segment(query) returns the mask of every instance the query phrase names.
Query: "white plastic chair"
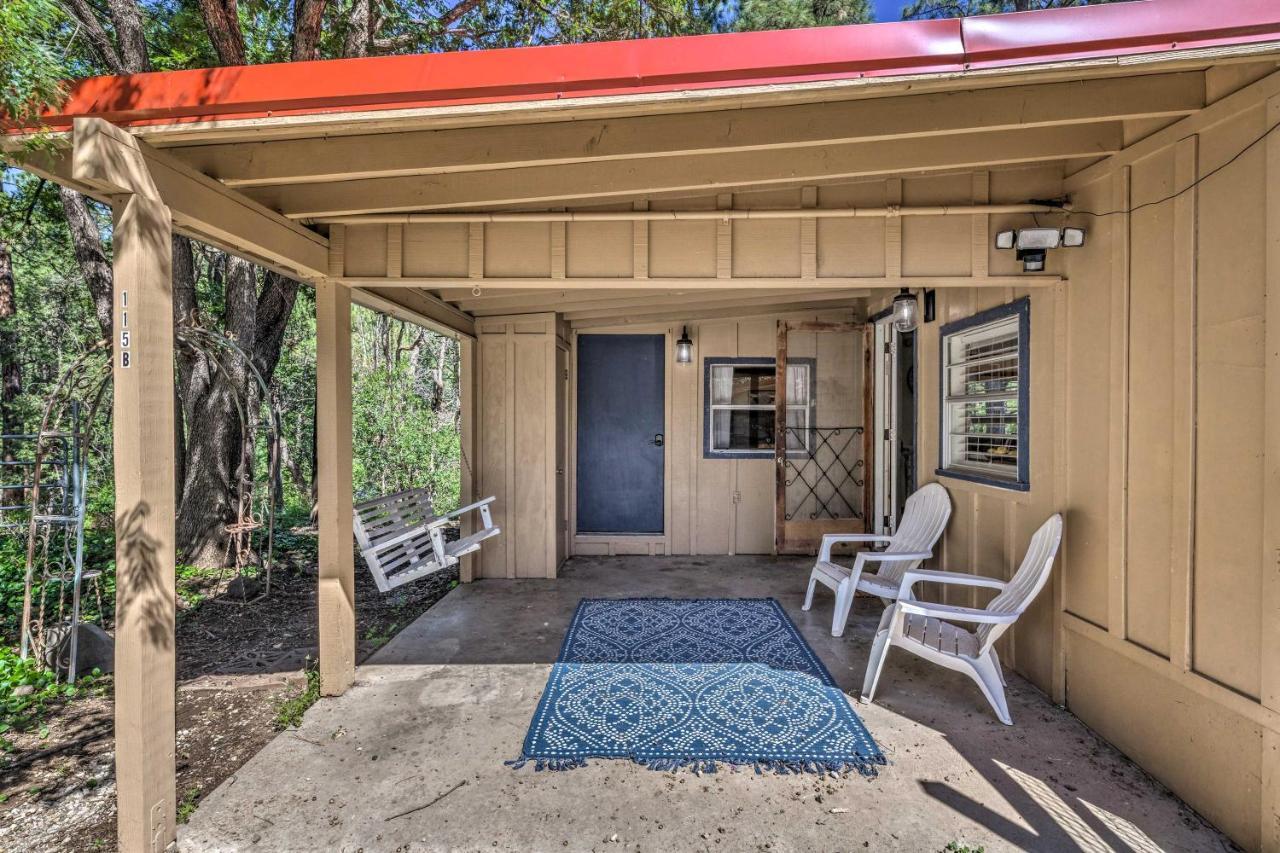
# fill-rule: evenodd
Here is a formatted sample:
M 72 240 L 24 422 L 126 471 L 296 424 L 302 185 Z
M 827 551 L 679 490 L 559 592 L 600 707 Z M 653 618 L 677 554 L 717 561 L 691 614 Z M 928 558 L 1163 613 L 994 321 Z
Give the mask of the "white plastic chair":
M 947 490 L 938 483 L 928 483 L 907 498 L 899 527 L 892 536 L 873 534 L 828 534 L 823 537 L 818 557 L 811 574 L 802 610 L 810 611 L 816 586 L 819 582 L 837 592 L 832 627 L 832 636 L 843 636 L 856 591 L 862 591 L 889 601 L 899 598 L 903 573 L 918 568 L 922 561 L 933 556 L 932 550 L 946 527 L 952 508 Z M 857 554 L 851 569 L 831 561 L 832 545 L 851 543 L 889 543 L 884 552 L 862 551 Z M 867 563 L 878 563 L 880 568 L 874 573 L 865 573 Z
M 1004 691 L 1004 680 L 994 643 L 1023 613 L 1047 581 L 1061 541 L 1063 520 L 1061 514 L 1055 514 L 1046 521 L 1033 536 L 1021 566 L 1008 582 L 959 572 L 915 570 L 906 573 L 902 582 L 907 589 L 919 581 L 992 588 L 1001 590 L 983 610 L 929 603 L 903 597 L 885 611 L 872 647 L 862 691 L 862 702 L 872 701 L 888 649 L 894 645 L 947 668 L 965 673 L 977 683 L 1002 723 L 1012 726 Z M 973 623 L 977 626 L 972 632 L 951 622 Z

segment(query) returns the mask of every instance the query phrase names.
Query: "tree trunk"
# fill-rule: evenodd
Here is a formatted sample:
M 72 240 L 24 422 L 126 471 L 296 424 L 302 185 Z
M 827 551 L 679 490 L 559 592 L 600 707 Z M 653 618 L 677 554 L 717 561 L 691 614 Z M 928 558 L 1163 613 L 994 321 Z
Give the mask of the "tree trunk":
M 246 64 L 245 46 L 238 18 L 237 0 L 198 0 L 208 35 L 223 66 L 238 66 Z
M 110 338 L 112 333 L 113 311 L 113 283 L 111 263 L 106 256 L 97 222 L 88 204 L 88 199 L 79 193 L 65 187 L 59 187 L 59 194 L 78 266 L 90 292 L 97 320 L 104 338 Z
M 16 287 L 8 244 L 0 239 L 0 434 L 16 434 L 22 432 L 22 423 L 15 408 L 22 386 L 21 364 L 19 360 L 19 343 L 15 317 L 17 309 Z M 21 489 L 5 491 L 0 497 L 0 504 L 15 505 L 24 502 L 24 495 Z M 15 476 L 17 469 L 7 465 L 0 473 L 0 482 L 13 483 L 19 482 L 19 478 Z M 7 463 L 15 460 L 12 442 L 4 440 L 1 454 Z

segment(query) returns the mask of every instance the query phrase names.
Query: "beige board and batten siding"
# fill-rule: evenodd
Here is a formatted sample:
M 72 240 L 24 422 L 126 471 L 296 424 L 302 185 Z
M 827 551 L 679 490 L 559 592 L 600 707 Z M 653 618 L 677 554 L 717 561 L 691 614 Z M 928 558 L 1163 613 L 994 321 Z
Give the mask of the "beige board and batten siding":
M 1067 700 L 1075 712 L 1248 849 L 1280 848 L 1280 527 L 1280 138 L 1275 134 L 1249 147 L 1280 120 L 1280 79 L 1274 75 L 1067 181 L 1076 207 L 1093 211 L 1133 210 L 1103 218 L 1077 217 L 1090 232 L 1087 246 L 1068 254 L 1068 401 L 1064 615 Z M 1249 81 L 1211 76 L 1223 88 Z M 1195 184 L 1243 150 L 1234 164 Z
M 474 576 L 488 578 L 555 577 L 558 564 L 557 469 L 563 465 L 561 445 L 556 438 L 557 407 L 564 402 L 563 392 L 558 392 L 557 351 L 562 340 L 554 313 L 485 318 L 477 324 L 477 415 L 476 466 L 479 494 L 496 496 L 492 518 L 504 534 L 489 540 L 480 552 Z
M 1274 133 L 1202 184 L 1194 185 L 1280 122 L 1280 78 L 1269 78 L 1065 181 L 1076 209 L 1114 215 L 1073 217 L 1089 233 L 1084 248 L 1051 252 L 1051 262 L 1065 265 L 1068 282 L 1048 289 L 938 289 L 936 321 L 920 326 L 919 479 L 937 479 L 949 489 L 955 508 L 936 565 L 1008 577 L 1037 525 L 1054 510 L 1065 513 L 1066 531 L 1055 579 L 1014 629 L 1002 658 L 1129 755 L 1247 849 L 1280 850 L 1280 486 L 1280 136 Z M 940 326 L 1026 295 L 1031 299 L 1029 492 L 1015 492 L 932 474 L 938 463 Z M 1012 253 L 982 252 L 975 222 L 973 260 L 1008 266 Z M 990 219 L 985 237 L 1004 227 L 1030 225 L 1030 218 Z M 953 603 L 986 603 L 960 590 Z M 869 312 L 888 304 L 888 296 L 870 303 Z

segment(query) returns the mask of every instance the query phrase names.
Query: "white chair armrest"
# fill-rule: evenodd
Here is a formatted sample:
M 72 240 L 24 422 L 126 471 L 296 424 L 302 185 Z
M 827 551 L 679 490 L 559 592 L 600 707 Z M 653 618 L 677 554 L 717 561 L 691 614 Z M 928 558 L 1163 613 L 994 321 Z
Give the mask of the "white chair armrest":
M 1006 582 L 992 578 L 953 571 L 917 569 L 906 572 L 902 579 L 900 587 L 902 591 L 908 590 L 915 584 L 921 582 L 934 582 L 955 585 L 979 587 L 1001 590 L 1005 588 Z
M 841 543 L 864 542 L 870 543 L 875 542 L 890 542 L 893 537 L 877 534 L 824 534 L 819 551 L 818 562 L 830 562 L 831 552 L 833 545 Z
M 860 552 L 857 559 L 864 561 L 889 562 L 918 561 L 932 558 L 932 551 L 923 551 L 919 552 Z
M 1018 617 L 1018 613 L 991 611 L 987 610 L 915 601 L 900 601 L 895 606 L 900 608 L 900 612 L 941 619 L 976 623 L 1007 624 L 1013 623 Z
M 456 518 L 466 513 L 480 509 L 492 503 L 496 500 L 496 496 L 491 496 L 468 505 L 459 508 L 449 513 L 438 516 L 429 523 L 427 527 L 436 527 L 444 525 L 451 519 Z

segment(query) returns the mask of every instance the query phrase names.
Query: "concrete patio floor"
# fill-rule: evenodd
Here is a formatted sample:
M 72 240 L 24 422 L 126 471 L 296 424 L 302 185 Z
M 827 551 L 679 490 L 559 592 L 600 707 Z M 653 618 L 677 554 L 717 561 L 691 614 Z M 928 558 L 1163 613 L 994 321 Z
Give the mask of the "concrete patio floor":
M 846 692 L 857 694 L 881 604 L 860 598 L 844 638 L 829 636 L 833 597 L 822 589 L 811 613 L 800 611 L 810 560 L 759 557 L 573 558 L 556 581 L 483 581 L 456 588 L 358 670 L 356 685 L 340 698 L 321 700 L 309 710 L 302 726 L 279 736 L 203 802 L 178 837 L 181 850 L 771 850 L 943 850 L 949 844 L 994 850 L 1078 851 L 1233 850 L 1232 844 L 1143 772 L 1020 678 L 1010 673 L 1009 702 L 1015 726 L 1001 726 L 969 680 L 898 651 L 890 652 L 876 704 L 855 707 L 891 762 L 876 779 L 757 775 L 748 770 L 701 775 L 650 771 L 629 762 L 598 760 L 572 772 L 513 771 L 502 764 L 517 754 L 577 601 L 584 597 L 777 597 Z

